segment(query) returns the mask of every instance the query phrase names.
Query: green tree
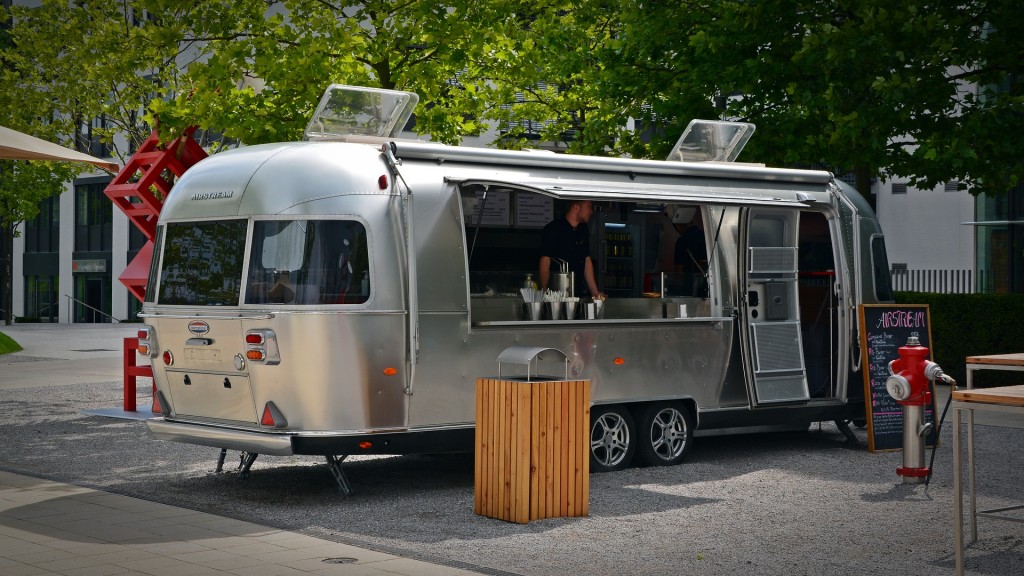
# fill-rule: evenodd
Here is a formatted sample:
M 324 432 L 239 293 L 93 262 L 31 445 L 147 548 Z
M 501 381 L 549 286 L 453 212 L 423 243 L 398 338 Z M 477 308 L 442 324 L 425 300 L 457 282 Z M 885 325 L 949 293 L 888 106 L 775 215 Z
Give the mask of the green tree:
M 16 50 L 3 51 L 11 65 L 0 91 L 24 86 L 17 107 L 60 124 L 69 136 L 88 118 L 106 116 L 110 133 L 127 131 L 134 141 L 146 135 L 155 118 L 168 139 L 189 124 L 248 144 L 298 139 L 325 85 L 335 82 L 411 90 L 421 94 L 416 130 L 451 144 L 495 121 L 507 129 L 502 146 L 529 146 L 521 121 L 539 121 L 541 139 L 564 143 L 571 152 L 663 158 L 691 118 L 719 116 L 755 122 L 760 130 L 741 159 L 776 165 L 822 165 L 835 171 L 854 171 L 863 193 L 873 176 L 905 176 L 923 188 L 954 179 L 976 192 L 1005 190 L 1024 177 L 1019 134 L 1024 125 L 1020 77 L 1023 72 L 1024 14 L 1008 1 L 870 0 L 618 0 L 455 0 L 441 4 L 420 0 L 372 0 L 351 5 L 324 0 L 255 0 L 178 2 L 174 0 L 44 0 L 39 8 L 15 10 L 17 24 L 10 31 Z
M 650 37 L 633 36 L 632 47 L 640 49 L 636 60 L 654 71 L 655 86 L 671 86 L 666 80 L 683 69 L 688 83 L 681 89 L 718 102 L 722 116 L 755 122 L 760 132 L 743 158 L 773 164 L 821 164 L 833 170 L 854 171 L 860 191 L 867 195 L 872 175 L 910 177 L 912 185 L 929 188 L 941 182 L 956 181 L 976 192 L 1004 192 L 1024 176 L 1021 139 L 1017 136 L 1024 127 L 1021 83 L 1015 82 L 1024 70 L 1024 16 L 1011 2 L 912 0 L 894 3 L 877 0 L 768 0 L 764 1 L 720 0 L 689 2 L 681 7 L 655 2 L 643 17 L 658 34 Z M 652 99 L 672 98 L 673 94 L 657 88 Z
M 174 35 L 190 46 L 194 56 L 176 80 L 179 86 L 174 98 L 166 102 L 153 102 L 152 111 L 170 134 L 192 123 L 249 143 L 299 139 L 322 92 L 331 82 L 415 91 L 426 104 L 417 111 L 417 131 L 447 143 L 458 143 L 463 136 L 481 132 L 484 104 L 477 95 L 484 76 L 476 67 L 485 46 L 496 36 L 490 24 L 502 17 L 493 3 L 464 1 L 441 4 L 424 1 L 371 0 L 351 6 L 327 1 L 287 0 L 268 4 L 259 1 L 174 8 L 175 16 L 160 19 L 177 23 Z
M 533 120 L 544 126 L 542 138 L 557 141 L 571 135 L 570 151 L 664 158 L 691 118 L 719 116 L 756 123 L 759 131 L 740 159 L 775 165 L 820 165 L 837 172 L 854 172 L 860 191 L 868 196 L 872 176 L 907 176 L 913 185 L 927 188 L 955 180 L 975 192 L 1004 192 L 1024 177 L 1020 133 L 1024 126 L 1021 76 L 1024 70 L 1024 15 L 1012 2 L 909 0 L 895 4 L 881 0 L 695 0 L 676 2 L 641 0 L 559 0 L 511 2 L 523 27 L 507 31 L 508 47 L 488 54 L 494 84 L 487 97 L 503 107 L 492 116 L 509 123 L 512 146 L 527 143 L 516 138 L 516 121 Z M 632 118 L 637 130 L 625 130 L 625 119 Z
M 114 156 L 124 160 L 151 131 L 143 119 L 144 110 L 151 98 L 164 98 L 173 86 L 175 62 L 184 46 L 144 18 L 143 3 L 106 0 L 81 0 L 74 2 L 43 0 L 38 7 L 13 6 L 0 15 L 12 17 L 14 23 L 9 32 L 9 43 L 0 54 L 5 76 L 0 86 L 0 98 L 9 105 L 2 114 L 19 116 L 30 125 L 51 125 L 53 134 L 61 135 L 73 146 L 89 146 L 88 127 L 94 125 L 92 133 L 110 146 Z

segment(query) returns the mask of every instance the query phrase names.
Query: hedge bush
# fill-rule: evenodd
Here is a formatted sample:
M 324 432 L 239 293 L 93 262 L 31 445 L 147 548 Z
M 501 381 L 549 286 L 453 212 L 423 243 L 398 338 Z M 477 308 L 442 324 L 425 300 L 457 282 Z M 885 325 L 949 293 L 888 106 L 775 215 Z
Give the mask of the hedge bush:
M 928 304 L 931 318 L 932 358 L 963 387 L 966 383 L 965 358 L 969 356 L 995 354 L 1024 353 L 1024 294 L 948 294 L 897 292 L 895 296 L 897 304 Z M 987 386 L 1024 384 L 1024 372 L 979 371 L 975 373 L 975 386 Z

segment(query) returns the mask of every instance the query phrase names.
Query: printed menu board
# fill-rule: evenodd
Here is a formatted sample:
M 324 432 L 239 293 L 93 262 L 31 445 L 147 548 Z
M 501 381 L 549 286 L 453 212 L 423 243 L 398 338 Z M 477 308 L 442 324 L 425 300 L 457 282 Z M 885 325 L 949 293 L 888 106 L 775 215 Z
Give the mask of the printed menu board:
M 540 228 L 545 226 L 554 219 L 553 199 L 539 194 L 527 194 L 519 193 L 516 199 L 516 226 L 522 228 Z
M 463 209 L 466 220 L 468 226 L 504 227 L 510 226 L 510 191 L 506 190 L 492 191 L 487 192 L 485 201 L 483 191 L 476 191 L 475 197 L 463 198 Z M 480 212 L 482 208 L 483 212 L 482 217 Z
M 909 336 L 917 336 L 921 345 L 930 348 L 930 316 L 928 305 L 901 304 L 860 305 L 859 314 L 862 362 L 862 372 L 864 376 L 866 415 L 868 430 L 869 450 L 873 452 L 899 450 L 903 447 L 903 419 L 902 406 L 887 393 L 886 384 L 889 374 L 889 363 L 899 358 L 898 348 L 905 345 Z M 933 394 L 932 405 L 925 407 L 925 421 L 934 424 L 927 440 L 927 446 L 934 446 L 936 442 L 935 429 L 935 400 Z

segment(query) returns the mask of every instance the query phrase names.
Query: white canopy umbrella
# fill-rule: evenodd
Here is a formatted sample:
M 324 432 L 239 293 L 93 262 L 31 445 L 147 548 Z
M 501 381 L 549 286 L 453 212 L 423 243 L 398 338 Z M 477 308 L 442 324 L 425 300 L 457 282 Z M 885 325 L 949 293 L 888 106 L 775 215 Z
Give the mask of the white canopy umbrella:
M 0 126 L 0 159 L 65 161 L 89 163 L 109 172 L 116 173 L 120 170 L 119 165 L 113 162 L 103 160 L 8 128 Z

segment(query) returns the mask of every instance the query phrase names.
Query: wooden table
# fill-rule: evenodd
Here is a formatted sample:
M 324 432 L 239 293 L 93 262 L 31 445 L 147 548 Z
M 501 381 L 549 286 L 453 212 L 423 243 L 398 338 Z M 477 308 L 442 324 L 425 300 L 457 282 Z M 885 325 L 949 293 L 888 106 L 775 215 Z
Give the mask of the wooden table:
M 967 389 L 953 391 L 951 395 L 952 405 L 955 412 L 955 427 L 953 437 L 953 460 L 955 523 L 954 530 L 956 575 L 961 576 L 964 570 L 963 507 L 961 442 L 962 412 L 966 411 L 968 415 L 968 491 L 970 507 L 971 543 L 977 540 L 977 516 L 1023 522 L 1022 518 L 1003 515 L 1002 512 L 1024 508 L 1024 504 L 979 511 L 977 510 L 975 476 L 974 447 L 974 411 L 1009 412 L 1024 419 L 1024 385 L 979 389 L 972 389 L 972 371 L 977 369 L 1024 370 L 1024 353 L 994 356 L 979 356 L 967 358 Z

